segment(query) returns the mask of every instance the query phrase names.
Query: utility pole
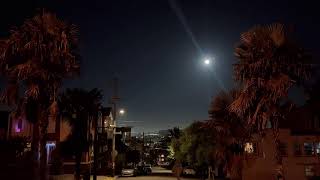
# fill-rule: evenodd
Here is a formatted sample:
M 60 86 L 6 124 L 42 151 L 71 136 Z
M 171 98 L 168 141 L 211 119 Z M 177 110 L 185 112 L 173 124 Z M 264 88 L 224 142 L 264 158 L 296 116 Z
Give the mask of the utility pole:
M 144 159 L 145 145 L 145 134 L 143 131 L 143 140 L 142 153 L 142 162 L 144 165 Z
M 99 116 L 95 119 L 93 120 L 95 121 L 94 124 L 95 124 L 94 131 L 94 153 L 93 168 L 93 180 L 97 180 L 97 162 L 98 146 L 98 126 Z
M 113 91 L 113 95 L 111 99 L 111 101 L 113 108 L 113 122 L 112 129 L 113 127 L 112 140 L 112 177 L 116 176 L 115 175 L 115 162 L 116 154 L 115 145 L 116 131 L 116 127 L 117 109 L 117 103 L 120 99 L 120 97 L 118 95 L 118 79 L 115 77 L 113 80 L 112 85 Z

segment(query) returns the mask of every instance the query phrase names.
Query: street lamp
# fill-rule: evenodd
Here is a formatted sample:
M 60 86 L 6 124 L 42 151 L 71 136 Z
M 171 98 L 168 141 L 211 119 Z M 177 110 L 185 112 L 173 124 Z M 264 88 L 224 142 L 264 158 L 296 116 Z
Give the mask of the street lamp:
M 119 112 L 120 115 L 124 115 L 125 114 L 125 110 L 124 109 L 120 109 Z
M 111 153 L 112 159 L 112 172 L 113 170 L 112 175 L 114 178 L 115 174 L 115 161 L 117 154 L 117 152 L 115 148 L 115 140 L 117 132 L 116 131 L 117 126 L 116 123 L 116 111 L 117 113 L 116 107 L 114 107 L 115 109 L 115 113 L 114 120 L 112 125 L 110 125 L 110 128 L 114 129 L 113 130 L 112 146 L 112 155 Z M 124 109 L 120 109 L 119 111 L 119 115 L 122 116 L 126 113 Z

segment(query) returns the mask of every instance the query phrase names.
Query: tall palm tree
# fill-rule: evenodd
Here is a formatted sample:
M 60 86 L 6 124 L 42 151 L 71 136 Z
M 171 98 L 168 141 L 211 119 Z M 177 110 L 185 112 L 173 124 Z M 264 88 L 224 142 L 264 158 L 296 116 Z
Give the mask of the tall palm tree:
M 70 144 L 66 150 L 64 147 L 63 151 L 69 151 L 65 153 L 69 153 L 75 156 L 75 179 L 78 180 L 80 179 L 80 170 L 81 159 L 83 152 L 88 152 L 90 141 L 88 131 L 90 127 L 90 123 L 97 118 L 99 109 L 101 106 L 102 96 L 101 92 L 97 89 L 93 89 L 90 91 L 74 88 L 76 89 L 66 89 L 66 91 L 59 96 L 59 108 L 64 118 L 72 127 L 72 131 L 65 143 Z
M 277 106 L 285 99 L 287 98 L 289 89 L 295 85 L 298 85 L 310 76 L 311 64 L 311 58 L 291 39 L 290 35 L 282 24 L 273 24 L 268 26 L 257 26 L 242 34 L 240 43 L 235 50 L 235 54 L 239 61 L 234 66 L 234 71 L 235 79 L 243 86 L 242 91 L 237 99 L 232 104 L 230 110 L 237 113 L 238 115 L 248 117 L 248 123 L 251 125 L 255 125 L 260 129 L 264 128 L 268 119 L 272 120 L 274 124 L 276 124 L 278 112 Z
M 230 172 L 232 179 L 242 179 L 242 162 L 238 160 L 242 158 L 242 146 L 250 137 L 250 130 L 245 127 L 246 123 L 234 113 L 229 111 L 229 107 L 232 103 L 234 99 L 236 99 L 239 94 L 238 90 L 232 90 L 228 92 L 222 91 L 214 98 L 209 108 L 210 119 L 207 123 L 206 126 L 213 129 L 215 132 L 215 138 L 216 143 L 215 148 L 216 149 L 215 158 L 218 163 L 225 163 L 225 166 L 228 172 Z
M 179 139 L 177 138 L 179 138 L 181 134 L 181 129 L 180 131 L 179 127 L 175 127 L 172 129 L 167 130 L 169 131 L 169 135 L 173 138 Z
M 182 133 L 179 127 L 172 127 L 174 128 L 167 130 L 169 131 L 169 135 L 170 143 L 172 146 L 173 150 L 175 150 L 179 148 L 180 144 L 179 139 Z
M 0 72 L 7 80 L 8 84 L 6 89 L 3 93 L 3 99 L 8 103 L 21 105 L 20 107 L 27 105 L 29 115 L 33 113 L 34 130 L 32 148 L 34 153 L 37 157 L 39 147 L 38 143 L 40 138 L 40 167 L 46 168 L 46 138 L 49 114 L 54 119 L 57 113 L 57 106 L 56 97 L 58 89 L 61 85 L 64 79 L 72 76 L 79 71 L 79 66 L 77 49 L 78 33 L 77 29 L 74 25 L 66 23 L 57 18 L 54 14 L 47 12 L 43 12 L 30 19 L 26 19 L 21 26 L 12 28 L 8 37 L 0 41 Z M 18 96 L 19 88 L 24 90 L 23 103 L 18 104 L 16 100 Z M 33 110 L 29 107 L 32 103 Z M 45 172 L 43 169 L 41 172 Z
M 289 32 L 283 24 L 274 24 L 266 26 L 257 26 L 242 34 L 239 44 L 234 51 L 238 61 L 234 66 L 234 74 L 235 78 L 242 86 L 242 90 L 240 94 L 230 106 L 230 111 L 234 112 L 248 121 L 248 125 L 255 128 L 258 132 L 262 132 L 266 127 L 268 121 L 271 122 L 274 132 L 276 146 L 279 146 L 278 133 L 278 123 L 284 116 L 284 110 L 281 106 L 288 98 L 288 92 L 290 88 L 296 85 L 300 85 L 304 81 L 310 76 L 311 68 L 311 59 L 305 51 L 294 42 Z M 278 162 L 281 164 L 281 156 L 277 153 Z

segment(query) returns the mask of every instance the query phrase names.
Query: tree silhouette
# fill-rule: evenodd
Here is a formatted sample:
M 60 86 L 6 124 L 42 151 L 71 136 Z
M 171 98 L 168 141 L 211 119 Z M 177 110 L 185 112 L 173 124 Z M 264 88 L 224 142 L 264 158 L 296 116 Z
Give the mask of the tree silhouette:
M 8 37 L 0 41 L 0 69 L 1 75 L 7 79 L 7 85 L 2 95 L 2 100 L 9 104 L 18 105 L 19 109 L 23 109 L 16 115 L 25 116 L 34 123 L 32 145 L 34 156 L 38 156 L 39 144 L 40 139 L 40 160 L 42 179 L 44 179 L 47 158 L 46 149 L 46 139 L 48 123 L 48 118 L 55 118 L 58 112 L 56 98 L 58 89 L 61 85 L 64 79 L 72 76 L 78 72 L 79 68 L 77 48 L 77 40 L 78 32 L 75 26 L 66 23 L 57 18 L 54 14 L 47 12 L 43 12 L 30 19 L 26 19 L 21 26 L 12 28 Z M 22 102 L 18 101 L 19 93 L 19 89 L 24 91 Z M 27 116 L 23 113 L 27 111 Z
M 286 111 L 290 110 L 290 106 L 287 106 L 288 100 L 288 90 L 294 86 L 300 85 L 310 77 L 311 69 L 311 58 L 293 39 L 290 33 L 283 24 L 273 24 L 266 26 L 257 26 L 242 34 L 239 44 L 234 51 L 238 61 L 234 66 L 234 74 L 236 81 L 240 83 L 242 89 L 238 97 L 234 100 L 229 109 L 230 111 L 247 120 L 248 127 L 255 129 L 258 132 L 262 132 L 266 127 L 268 121 L 271 123 L 274 131 L 274 139 L 277 149 L 279 145 L 278 134 L 278 127 L 279 121 L 283 119 Z M 281 157 L 279 152 L 276 153 L 277 162 L 281 165 L 282 163 Z
M 80 180 L 80 170 L 81 159 L 83 152 L 88 152 L 91 141 L 88 134 L 90 126 L 90 124 L 94 124 L 93 120 L 98 118 L 98 112 L 101 105 L 102 97 L 102 93 L 98 89 L 94 89 L 87 91 L 83 89 L 66 89 L 66 91 L 59 96 L 59 107 L 62 114 L 64 120 L 68 121 L 72 128 L 72 132 L 62 146 L 62 150 L 64 154 L 75 155 L 75 179 Z

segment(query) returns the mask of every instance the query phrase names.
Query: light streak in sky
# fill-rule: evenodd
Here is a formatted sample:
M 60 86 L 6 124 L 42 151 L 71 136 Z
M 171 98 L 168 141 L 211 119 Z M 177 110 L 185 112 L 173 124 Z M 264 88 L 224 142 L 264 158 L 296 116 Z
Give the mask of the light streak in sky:
M 203 57 L 204 55 L 203 51 L 201 48 L 190 28 L 184 15 L 181 9 L 177 3 L 176 0 L 168 0 L 169 4 L 171 8 L 174 12 L 182 25 L 183 25 L 184 29 L 190 38 L 192 42 L 196 48 L 200 53 Z M 217 77 L 217 73 L 214 71 L 212 71 L 214 76 L 214 78 L 222 90 L 227 91 L 227 90 L 224 85 L 222 81 Z M 213 62 L 212 64 L 216 64 L 215 65 L 217 64 Z M 211 63 L 209 62 L 207 65 L 208 65 Z
M 199 44 L 196 40 L 196 39 L 189 26 L 183 13 L 181 9 L 176 2 L 176 0 L 168 0 L 169 3 L 171 8 L 174 12 L 183 26 L 186 32 L 191 39 L 194 45 L 200 53 L 201 54 L 203 54 L 203 52 Z

